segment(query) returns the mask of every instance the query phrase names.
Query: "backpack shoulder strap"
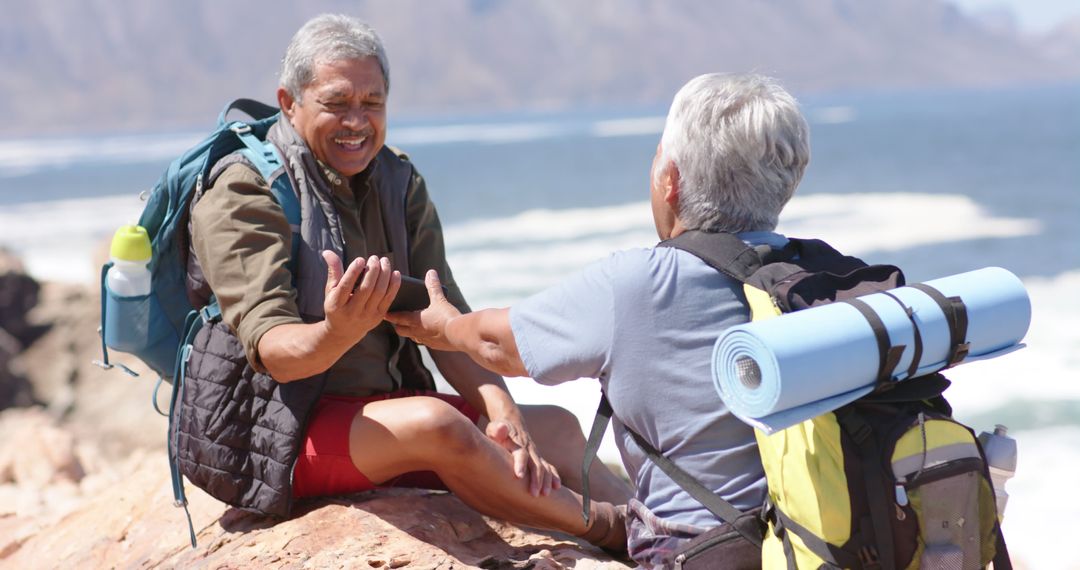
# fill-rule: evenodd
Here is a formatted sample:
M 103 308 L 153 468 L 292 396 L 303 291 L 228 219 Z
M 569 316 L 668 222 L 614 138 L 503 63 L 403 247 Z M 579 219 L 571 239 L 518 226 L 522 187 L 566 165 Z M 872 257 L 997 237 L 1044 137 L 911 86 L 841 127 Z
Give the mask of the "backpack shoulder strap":
M 725 232 L 714 233 L 692 230 L 683 233 L 676 237 L 660 242 L 656 247 L 671 247 L 683 250 L 696 256 L 718 271 L 744 284 L 749 277 L 762 266 L 762 255 L 763 251 L 749 246 L 733 234 Z
M 740 518 L 747 515 L 729 502 L 718 496 L 660 452 L 646 440 L 629 427 L 624 425 L 624 427 L 637 444 L 645 453 L 647 457 L 684 490 L 713 514 L 723 521 L 728 523 L 747 540 L 756 546 L 761 547 L 763 535 L 754 533 L 742 525 L 736 523 Z
M 282 208 L 293 235 L 290 259 L 290 263 L 295 263 L 298 258 L 300 242 L 301 215 L 299 199 L 289 177 L 285 171 L 285 162 L 276 146 L 269 140 L 261 140 L 253 134 L 250 126 L 242 122 L 234 122 L 229 127 L 245 146 L 238 151 L 259 173 L 268 183 L 272 194 L 277 202 Z
M 756 546 L 761 547 L 763 536 L 759 533 L 755 533 L 750 527 L 760 529 L 760 525 L 738 524 L 739 519 L 750 515 L 741 511 L 711 491 L 665 456 L 633 430 L 624 424 L 626 430 L 650 460 L 654 463 L 678 485 L 718 518 L 728 523 L 746 539 Z M 589 471 L 613 412 L 606 395 L 602 393 L 597 412 L 586 445 L 583 459 L 582 488 L 583 517 L 588 524 L 590 499 L 589 486 Z
M 243 112 L 256 120 L 261 120 L 270 117 L 279 112 L 279 108 L 251 99 L 241 98 L 233 101 L 226 105 L 219 115 L 217 125 L 224 126 L 227 122 L 227 116 L 230 111 L 235 110 Z
M 287 176 L 281 176 L 284 172 L 284 161 L 275 145 L 270 140 L 261 140 L 252 133 L 250 126 L 242 122 L 236 122 L 231 124 L 229 128 L 235 133 L 244 145 L 240 152 L 270 184 L 271 191 L 284 210 L 289 223 L 298 227 L 300 222 L 300 210 L 299 201 L 293 188 Z
M 582 499 L 583 519 L 587 525 L 590 517 L 590 482 L 589 471 L 596 456 L 603 437 L 613 413 L 610 403 L 602 391 L 596 414 L 583 452 L 582 469 Z

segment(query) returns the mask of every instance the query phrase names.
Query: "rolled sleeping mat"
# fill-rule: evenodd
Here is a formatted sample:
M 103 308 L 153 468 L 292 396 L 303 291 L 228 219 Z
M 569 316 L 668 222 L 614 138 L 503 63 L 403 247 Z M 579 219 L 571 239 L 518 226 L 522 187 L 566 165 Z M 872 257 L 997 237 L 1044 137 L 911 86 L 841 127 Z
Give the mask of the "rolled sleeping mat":
M 946 297 L 959 297 L 965 307 L 967 320 L 965 361 L 996 356 L 1017 349 L 1030 324 L 1031 308 L 1028 294 L 1019 278 L 1003 268 L 990 267 L 857 298 L 854 303 L 837 302 L 733 327 L 724 332 L 715 343 L 712 359 L 712 376 L 719 395 L 738 418 L 768 433 L 781 430 L 851 402 L 873 391 L 879 381 L 900 381 L 941 370 L 956 361 L 950 317 L 932 294 L 934 289 Z M 863 302 L 879 319 L 899 357 L 893 366 L 884 365 L 872 321 L 855 306 Z

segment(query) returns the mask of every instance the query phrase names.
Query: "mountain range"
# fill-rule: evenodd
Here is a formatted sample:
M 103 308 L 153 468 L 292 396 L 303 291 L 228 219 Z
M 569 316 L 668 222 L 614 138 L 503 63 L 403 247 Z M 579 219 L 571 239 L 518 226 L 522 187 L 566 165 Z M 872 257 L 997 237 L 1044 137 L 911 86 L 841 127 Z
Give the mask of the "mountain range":
M 227 100 L 244 96 L 273 102 L 281 56 L 294 31 L 311 16 L 327 11 L 355 15 L 373 24 L 385 40 L 391 63 L 391 113 L 412 115 L 664 104 L 689 77 L 709 71 L 755 71 L 775 76 L 796 93 L 852 89 L 883 90 L 947 87 L 985 87 L 1080 80 L 1080 22 L 1071 22 L 1041 37 L 1027 36 L 997 19 L 971 16 L 944 0 L 548 0 L 317 0 L 300 3 L 287 0 L 36 0 L 32 2 L 7 2 L 0 24 L 0 91 L 6 100 L 0 110 L 0 136 L 15 137 L 69 133 L 144 131 L 207 127 Z

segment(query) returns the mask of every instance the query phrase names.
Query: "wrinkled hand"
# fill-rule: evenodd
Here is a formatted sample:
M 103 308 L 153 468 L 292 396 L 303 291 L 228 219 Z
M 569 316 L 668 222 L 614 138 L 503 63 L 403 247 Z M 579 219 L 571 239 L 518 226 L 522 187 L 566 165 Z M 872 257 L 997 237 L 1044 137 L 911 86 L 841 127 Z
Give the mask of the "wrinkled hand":
M 328 267 L 324 304 L 325 323 L 330 333 L 335 336 L 359 340 L 383 320 L 400 287 L 401 280 L 400 272 L 392 270 L 389 259 L 372 256 L 366 260 L 361 258 L 354 259 L 347 269 L 343 269 L 342 260 L 332 251 L 323 251 L 322 255 Z
M 456 350 L 445 336 L 445 327 L 449 321 L 461 315 L 460 311 L 449 302 L 444 295 L 441 283 L 436 270 L 429 270 L 425 276 L 425 284 L 427 288 L 430 302 L 429 306 L 421 311 L 391 313 L 385 318 L 394 325 L 397 332 L 400 336 L 409 338 L 432 349 L 450 351 Z
M 520 419 L 492 420 L 486 427 L 486 435 L 510 453 L 513 459 L 514 474 L 519 478 L 525 478 L 529 485 L 530 492 L 534 497 L 548 495 L 551 491 L 561 487 L 561 480 L 555 467 L 540 457 L 532 440 Z

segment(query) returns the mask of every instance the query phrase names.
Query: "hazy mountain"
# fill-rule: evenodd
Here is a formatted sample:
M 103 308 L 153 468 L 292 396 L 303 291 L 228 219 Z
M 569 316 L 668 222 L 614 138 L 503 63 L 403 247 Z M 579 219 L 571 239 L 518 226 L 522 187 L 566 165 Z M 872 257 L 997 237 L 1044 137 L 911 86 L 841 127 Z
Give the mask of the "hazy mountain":
M 1074 17 L 1062 23 L 1039 39 L 1039 43 L 1047 57 L 1060 62 L 1075 69 L 1080 69 L 1080 17 Z
M 280 58 L 292 34 L 309 16 L 328 11 L 357 15 L 373 23 L 385 39 L 392 65 L 392 113 L 482 111 L 513 108 L 557 108 L 575 104 L 634 104 L 666 101 L 687 78 L 706 71 L 754 70 L 773 75 L 796 91 L 850 88 L 882 89 L 933 86 L 975 86 L 1070 80 L 1080 77 L 1074 58 L 1078 35 L 1066 35 L 1051 42 L 1024 38 L 1011 28 L 968 17 L 943 0 L 588 0 L 439 0 L 322 0 L 299 3 L 286 0 L 44 0 L 8 2 L 0 23 L 0 92 L 5 96 L 0 116 L 0 135 L 208 126 L 225 100 L 244 95 L 272 101 Z

